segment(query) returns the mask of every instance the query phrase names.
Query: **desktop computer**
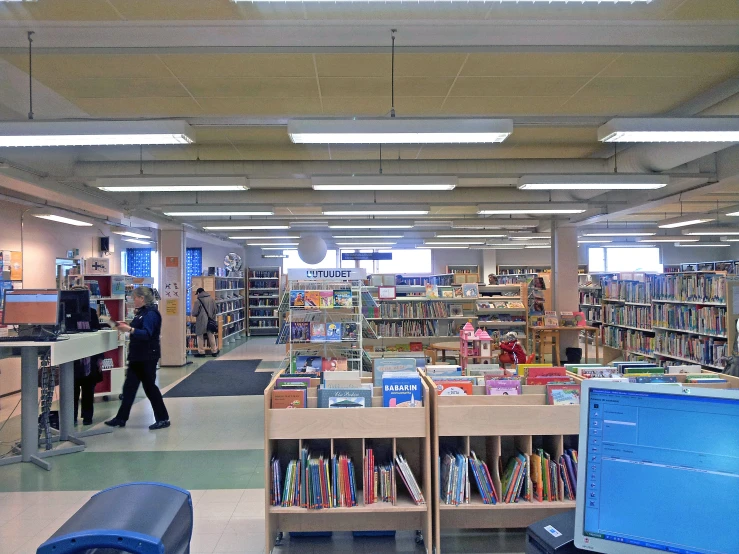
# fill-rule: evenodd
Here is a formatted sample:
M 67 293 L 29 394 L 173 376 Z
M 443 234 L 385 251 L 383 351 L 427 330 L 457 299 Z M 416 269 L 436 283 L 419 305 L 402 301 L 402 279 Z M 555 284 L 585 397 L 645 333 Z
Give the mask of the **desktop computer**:
M 92 331 L 91 326 L 90 299 L 90 291 L 86 289 L 84 290 L 64 290 L 60 291 L 59 306 L 59 320 L 63 328 L 62 331 L 67 333 L 88 332 Z
M 48 326 L 58 326 L 59 291 L 54 289 L 45 290 L 39 289 L 17 289 L 5 291 L 5 298 L 3 314 L 3 325 Z
M 577 497 L 574 524 L 574 546 L 584 551 L 611 554 L 653 554 L 658 551 L 679 554 L 737 554 L 739 550 L 739 391 L 672 385 L 645 385 L 629 383 L 613 383 L 606 380 L 587 380 L 582 384 Z

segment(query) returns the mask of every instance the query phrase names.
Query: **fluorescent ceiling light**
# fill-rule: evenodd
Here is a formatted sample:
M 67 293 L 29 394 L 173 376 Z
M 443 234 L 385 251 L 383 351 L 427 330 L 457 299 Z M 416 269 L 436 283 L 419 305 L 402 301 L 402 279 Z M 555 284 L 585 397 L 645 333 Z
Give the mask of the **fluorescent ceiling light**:
M 578 244 L 589 244 L 591 243 L 596 244 L 605 243 L 609 243 L 613 242 L 610 240 L 595 239 L 591 240 L 578 240 Z
M 481 245 L 486 243 L 483 239 L 479 241 L 424 241 L 424 245 Z
M 739 228 L 735 227 L 715 226 L 708 226 L 696 228 L 686 229 L 682 231 L 682 235 L 705 236 L 735 235 L 739 235 Z
M 326 144 L 440 144 L 463 143 L 498 143 L 506 139 L 513 130 L 513 123 L 511 119 L 417 118 L 393 118 L 342 119 L 293 119 L 288 122 L 288 132 L 293 143 Z
M 328 221 L 308 221 L 298 220 L 289 222 L 290 228 L 301 229 L 309 229 L 328 228 Z
M 313 190 L 324 191 L 434 191 L 444 191 L 453 190 L 457 185 L 457 177 L 451 176 L 432 176 L 378 175 L 353 175 L 344 177 L 326 176 L 315 176 L 311 178 Z
M 296 239 L 300 238 L 300 235 L 281 235 L 271 236 L 244 235 L 240 236 L 230 236 L 227 238 L 234 240 L 279 240 Z
M 622 243 L 614 243 L 610 245 L 606 246 L 606 248 L 651 248 L 657 245 L 650 243 L 651 244 L 637 243 L 628 243 L 624 242 Z
M 440 234 L 436 233 L 435 236 L 437 238 L 502 238 L 508 236 L 505 234 L 493 234 L 489 233 L 473 234 Z
M 89 227 L 93 226 L 93 223 L 82 219 L 77 216 L 66 216 L 55 213 L 50 213 L 47 211 L 42 211 L 37 213 L 31 213 L 32 216 L 43 219 L 60 223 L 64 223 L 69 225 L 81 227 Z
M 398 210 L 362 209 L 348 209 L 346 210 L 324 210 L 321 214 L 328 216 L 350 216 L 354 217 L 367 216 L 393 216 L 426 215 L 429 213 L 429 209 L 405 210 L 400 209 Z
M 520 178 L 518 188 L 522 190 L 647 190 L 663 188 L 669 183 L 669 177 L 656 175 L 591 174 L 593 175 L 577 174 L 573 175 L 525 175 Z
M 656 232 L 634 231 L 633 232 L 625 231 L 621 232 L 617 231 L 594 231 L 596 232 L 584 233 L 583 232 L 583 236 L 590 237 L 631 237 L 648 236 L 652 236 L 656 235 Z
M 551 249 L 551 245 L 525 245 L 524 249 Z
M 163 212 L 163 215 L 174 217 L 216 217 L 220 216 L 229 217 L 254 216 L 269 216 L 274 215 L 274 211 L 228 211 L 200 212 L 184 211 L 182 212 Z
M 152 244 L 150 240 L 145 240 L 130 238 L 126 239 L 123 239 L 124 242 L 136 243 L 137 244 L 148 245 Z
M 124 230 L 126 231 L 116 230 L 111 230 L 111 233 L 127 237 L 142 239 L 149 239 L 152 237 L 147 234 L 137 233 L 132 231 Z
M 721 241 L 726 242 L 739 242 L 739 238 L 737 237 L 732 237 L 722 236 L 720 239 Z
M 739 211 L 734 212 L 728 213 L 725 215 L 730 216 L 739 216 Z
M 653 242 L 660 243 L 683 242 L 698 242 L 699 238 L 692 238 L 681 235 L 677 236 L 654 236 L 647 238 L 637 239 L 638 242 Z
M 529 205 L 517 203 L 486 205 L 479 206 L 477 213 L 481 215 L 500 215 L 507 214 L 511 215 L 532 214 L 536 215 L 541 214 L 578 214 L 586 211 L 587 206 L 581 204 L 543 202 Z
M 739 142 L 739 117 L 708 117 L 704 118 L 622 118 L 612 119 L 598 129 L 598 140 L 605 142 Z
M 352 224 L 330 225 L 329 226 L 330 229 L 409 229 L 413 228 L 413 225 L 407 224 L 377 224 L 368 222 L 363 224 Z
M 365 247 L 369 247 L 374 246 L 381 247 L 392 246 L 396 244 L 396 242 L 336 242 L 335 244 L 338 246 L 348 246 Z
M 669 218 L 658 222 L 659 228 L 668 229 L 677 228 L 714 221 L 716 218 L 700 215 L 686 215 L 681 217 Z
M 261 250 L 273 251 L 271 250 L 289 251 L 293 251 L 297 250 L 295 248 L 281 247 L 261 247 L 260 246 Z
M 290 246 L 298 246 L 299 243 L 295 242 L 277 243 L 272 242 L 274 243 L 247 243 L 247 246 L 283 246 L 285 247 Z
M 464 246 L 446 246 L 424 245 L 416 245 L 415 248 L 418 249 L 467 249 L 470 247 Z
M 332 238 L 337 239 L 399 239 L 403 238 L 403 235 L 332 235 Z
M 481 250 L 520 250 L 524 249 L 524 244 L 517 245 L 514 244 L 510 245 L 496 245 L 474 246 L 470 249 Z
M 699 242 L 695 243 L 676 243 L 675 247 L 728 247 L 732 245 L 727 242 Z
M 206 226 L 202 229 L 209 230 L 221 231 L 240 230 L 285 230 L 289 229 L 289 225 L 237 225 L 233 226 Z
M 476 229 L 480 230 L 489 229 L 526 229 L 538 227 L 539 219 L 487 218 L 475 218 L 473 219 L 467 219 L 455 220 L 451 222 L 453 229 Z
M 188 192 L 211 191 L 241 191 L 248 190 L 248 179 L 241 177 L 126 177 L 122 178 L 102 178 L 96 179 L 95 186 L 103 191 L 112 192 Z
M 546 240 L 550 240 L 552 234 L 548 233 L 529 233 L 531 234 L 519 235 L 510 235 L 508 239 L 515 240 L 520 240 L 524 241 L 533 240 L 540 240 L 544 239 Z
M 267 259 L 265 258 L 288 258 L 288 256 L 287 255 L 273 254 L 264 254 L 260 257 Z
M 188 144 L 194 142 L 192 128 L 185 121 L 105 121 L 82 120 L 78 121 L 36 121 L 0 123 L 0 147 L 80 146 L 137 145 L 167 145 Z
M 584 3 L 627 3 L 631 4 L 638 3 L 649 3 L 653 0 L 448 0 L 452 2 L 462 2 L 466 3 L 473 2 L 480 2 L 519 3 Z M 282 3 L 289 2 L 320 3 L 324 2 L 337 3 L 337 0 L 232 0 L 234 3 L 243 2 L 278 2 Z M 339 2 L 347 2 L 360 1 L 364 3 L 388 3 L 401 2 L 404 0 L 338 0 Z M 430 2 L 438 2 L 438 0 L 413 0 L 421 3 Z M 7 1 L 20 1 L 18 0 L 4 0 Z

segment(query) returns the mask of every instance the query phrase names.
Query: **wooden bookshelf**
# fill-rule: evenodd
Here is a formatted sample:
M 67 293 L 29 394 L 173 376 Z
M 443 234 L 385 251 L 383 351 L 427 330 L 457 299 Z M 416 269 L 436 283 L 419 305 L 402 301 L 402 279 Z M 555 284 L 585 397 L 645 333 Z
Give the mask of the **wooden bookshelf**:
M 246 307 L 247 321 L 247 332 L 248 336 L 257 335 L 278 335 L 280 323 L 279 309 L 280 299 L 281 266 L 270 266 L 268 267 L 248 267 L 247 272 L 246 284 L 247 288 L 247 303 Z
M 234 342 L 243 338 L 246 320 L 245 302 L 244 277 L 198 276 L 193 276 L 191 282 L 192 292 L 192 310 L 199 304 L 195 291 L 202 287 L 216 302 L 216 314 L 210 314 L 218 323 L 217 341 L 219 350 L 225 345 Z M 187 337 L 187 351 L 197 351 L 194 334 L 190 333 Z M 205 350 L 210 352 L 209 345 Z
M 446 274 L 453 274 L 453 284 L 476 283 L 481 282 L 479 265 L 459 265 L 450 265 L 446 266 Z
M 437 554 L 441 554 L 440 537 L 442 529 L 478 529 L 523 528 L 541 519 L 575 507 L 575 501 L 499 503 L 492 505 L 483 503 L 474 483 L 470 484 L 472 493 L 470 504 L 456 506 L 440 502 L 439 473 L 438 463 L 440 452 L 445 448 L 453 448 L 468 456 L 471 450 L 486 462 L 499 498 L 501 498 L 501 476 L 499 472 L 499 461 L 502 457 L 503 464 L 518 451 L 530 454 L 534 448 L 543 448 L 557 459 L 566 448 L 578 448 L 580 406 L 546 406 L 545 386 L 524 386 L 521 396 L 486 396 L 482 386 L 475 386 L 473 396 L 431 396 L 433 485 L 434 493 L 434 542 Z M 429 387 L 433 390 L 433 382 L 424 374 Z
M 528 336 L 528 286 L 524 283 L 519 284 L 497 285 L 479 285 L 480 296 L 475 302 L 475 313 L 478 319 L 477 326 L 485 329 L 493 339 L 493 343 L 497 344 L 500 338 L 508 332 L 515 332 L 521 342 L 526 341 Z M 480 307 L 486 303 L 500 303 L 509 301 L 520 302 L 524 305 L 520 308 L 512 308 L 494 307 L 486 308 Z M 501 321 L 500 316 L 504 319 L 513 317 L 518 316 L 519 321 Z
M 278 373 L 264 392 L 265 518 L 265 552 L 270 553 L 282 532 L 297 531 L 340 531 L 413 530 L 421 532 L 428 552 L 433 552 L 432 508 L 431 415 L 429 388 L 423 379 L 423 406 L 415 408 L 383 408 L 381 387 L 375 387 L 372 408 L 342 409 L 317 408 L 317 379 L 313 379 L 309 390 L 307 407 L 303 409 L 271 409 L 271 395 Z M 330 458 L 335 453 L 350 454 L 355 469 L 357 492 L 357 506 L 346 508 L 331 508 L 312 510 L 305 508 L 272 506 L 270 497 L 271 469 L 272 458 L 276 457 L 281 461 L 283 473 L 290 459 L 298 459 L 300 450 L 307 445 L 317 454 L 321 452 Z M 412 502 L 400 478 L 396 479 L 399 501 L 394 505 L 382 502 L 363 506 L 364 477 L 362 469 L 365 449 L 370 446 L 394 455 L 399 452 L 406 458 L 423 493 L 426 504 L 418 505 Z M 371 377 L 364 377 L 364 381 L 371 382 Z

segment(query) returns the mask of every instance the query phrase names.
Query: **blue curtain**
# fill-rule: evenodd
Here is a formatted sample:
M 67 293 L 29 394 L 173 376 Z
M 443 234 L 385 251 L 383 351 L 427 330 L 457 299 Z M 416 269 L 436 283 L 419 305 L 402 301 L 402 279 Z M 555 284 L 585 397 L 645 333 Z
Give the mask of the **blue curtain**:
M 126 265 L 128 274 L 137 277 L 151 277 L 151 257 L 152 249 L 148 248 L 126 248 Z
M 186 248 L 186 265 L 185 269 L 186 287 L 186 312 L 189 316 L 191 309 L 191 295 L 192 277 L 201 275 L 202 271 L 202 248 Z

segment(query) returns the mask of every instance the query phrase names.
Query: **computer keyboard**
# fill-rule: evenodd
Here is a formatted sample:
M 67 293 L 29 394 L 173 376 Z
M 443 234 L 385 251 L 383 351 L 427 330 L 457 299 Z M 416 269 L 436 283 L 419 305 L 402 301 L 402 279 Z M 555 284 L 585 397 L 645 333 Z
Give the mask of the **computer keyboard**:
M 51 342 L 57 339 L 56 337 L 48 336 L 50 337 L 36 336 L 4 336 L 0 338 L 0 343 L 9 342 Z

